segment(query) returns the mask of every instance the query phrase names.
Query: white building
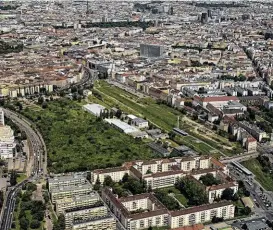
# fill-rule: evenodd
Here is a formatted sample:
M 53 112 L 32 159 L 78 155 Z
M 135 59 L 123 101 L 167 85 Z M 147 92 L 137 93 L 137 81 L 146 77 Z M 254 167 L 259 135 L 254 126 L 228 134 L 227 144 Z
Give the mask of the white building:
M 2 108 L 0 108 L 0 125 L 4 126 L 5 125 L 4 116 L 4 112 Z
M 119 130 L 127 134 L 133 133 L 140 132 L 140 130 L 122 121 L 118 119 L 105 119 L 105 121 L 113 126 Z
M 201 223 L 210 222 L 214 216 L 218 217 L 222 217 L 224 220 L 234 218 L 234 216 L 235 206 L 231 203 L 233 202 L 223 201 L 225 202 L 220 202 L 206 205 L 198 206 L 182 210 L 176 211 L 171 212 L 170 218 L 170 222 L 171 228 L 176 228 L 186 226 L 188 226 Z
M 100 116 L 102 111 L 105 110 L 105 107 L 101 105 L 97 104 L 86 104 L 88 105 L 84 105 L 83 108 L 86 111 L 98 117 Z
M 0 155 L 2 159 L 12 158 L 15 152 L 15 148 L 16 144 L 15 143 L 14 133 L 10 126 L 0 126 Z

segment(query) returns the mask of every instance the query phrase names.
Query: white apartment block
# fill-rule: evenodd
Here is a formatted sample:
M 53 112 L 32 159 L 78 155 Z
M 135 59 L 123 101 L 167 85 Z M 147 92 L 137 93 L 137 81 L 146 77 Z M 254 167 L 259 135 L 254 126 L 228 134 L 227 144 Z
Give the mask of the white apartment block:
M 64 176 L 57 176 L 53 178 L 49 178 L 48 180 L 48 184 L 49 190 L 50 191 L 55 188 L 57 188 L 61 186 L 76 186 L 84 184 L 86 184 L 86 180 L 87 182 L 85 175 L 74 173 L 76 174 Z
M 77 209 L 72 209 L 65 211 L 65 228 L 67 229 L 71 229 L 73 225 L 74 220 L 80 219 L 83 220 L 88 220 L 91 218 L 95 217 L 106 216 L 108 213 L 107 207 L 106 206 L 102 206 L 102 202 L 101 204 L 97 204 L 101 206 L 93 205 L 86 207 L 83 208 L 85 209 L 75 208 Z
M 131 230 L 144 229 L 150 226 L 155 226 L 160 227 L 168 225 L 168 220 L 169 216 L 168 211 L 165 206 L 160 203 L 153 194 L 148 193 L 131 196 L 127 197 L 123 197 L 119 199 L 114 195 L 110 189 L 106 188 L 102 192 L 102 198 L 108 206 L 112 212 L 117 218 L 125 229 Z M 136 212 L 141 208 L 145 212 Z M 137 213 L 132 213 L 133 210 Z
M 233 202 L 223 201 L 225 202 L 221 202 L 205 205 L 195 207 L 177 211 L 174 211 L 170 212 L 170 227 L 172 228 L 176 228 L 186 226 L 188 226 L 201 223 L 210 222 L 214 216 L 218 217 L 222 217 L 224 219 L 229 219 L 234 218 L 234 216 L 235 206 L 231 203 Z
M 208 187 L 207 189 L 208 193 L 209 202 L 212 203 L 215 199 L 220 198 L 221 198 L 222 195 L 224 190 L 228 188 L 229 188 L 233 189 L 234 193 L 234 194 L 238 192 L 238 184 L 235 182 L 231 182 L 229 183 L 225 183 Z
M 113 181 L 118 182 L 121 180 L 122 180 L 123 176 L 127 173 L 129 174 L 129 169 L 128 169 L 125 167 L 118 167 L 114 168 L 102 169 L 94 170 L 93 173 L 92 183 L 95 184 L 98 179 L 99 181 L 102 185 L 106 176 L 110 176 L 111 177 Z
M 152 189 L 161 188 L 172 186 L 177 182 L 178 178 L 183 177 L 186 175 L 184 171 L 180 170 L 176 170 L 178 171 L 173 171 L 159 172 L 152 174 L 148 174 L 143 176 L 143 179 L 147 182 L 147 186 L 150 186 Z
M 56 212 L 58 215 L 65 212 L 66 210 L 70 210 L 70 209 L 83 207 L 93 205 L 99 202 L 100 202 L 100 198 L 98 194 L 94 192 L 91 194 L 78 196 L 74 196 L 70 198 L 65 198 L 57 200 L 56 201 Z
M 76 222 L 73 223 L 72 230 L 116 230 L 116 221 L 114 217 L 110 215 L 108 215 L 106 216 L 96 217 L 89 220 L 80 220 Z
M 91 193 L 92 191 L 92 187 L 90 183 L 88 181 L 86 184 L 74 185 L 65 186 L 61 186 L 57 188 L 52 188 L 50 192 L 51 198 L 52 203 L 55 204 L 57 199 L 70 198 L 76 195 L 86 195 Z
M 0 108 L 0 126 L 4 126 L 5 125 L 4 112 L 2 108 Z
M 2 159 L 12 158 L 14 156 L 15 150 L 15 146 L 16 146 L 15 142 L 14 133 L 10 126 L 2 126 L 1 124 L 0 129 L 0 155 Z
M 214 216 L 219 217 L 223 217 L 223 219 L 230 219 L 234 217 L 235 207 L 232 202 L 226 201 L 198 206 L 177 211 L 169 211 L 152 194 L 146 193 L 127 197 L 117 198 L 109 188 L 105 188 L 102 192 L 102 198 L 119 221 L 126 230 L 131 230 L 146 229 L 150 226 L 154 227 L 155 226 L 160 227 L 167 226 L 174 228 L 182 227 L 211 221 Z

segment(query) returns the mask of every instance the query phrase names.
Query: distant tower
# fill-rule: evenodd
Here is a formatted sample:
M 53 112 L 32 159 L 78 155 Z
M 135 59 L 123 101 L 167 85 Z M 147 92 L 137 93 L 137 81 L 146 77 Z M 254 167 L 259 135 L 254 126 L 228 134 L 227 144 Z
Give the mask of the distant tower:
M 208 18 L 212 18 L 212 14 L 210 9 L 209 8 L 207 12 Z
M 2 108 L 0 108 L 0 125 L 5 125 L 4 116 L 4 112 Z

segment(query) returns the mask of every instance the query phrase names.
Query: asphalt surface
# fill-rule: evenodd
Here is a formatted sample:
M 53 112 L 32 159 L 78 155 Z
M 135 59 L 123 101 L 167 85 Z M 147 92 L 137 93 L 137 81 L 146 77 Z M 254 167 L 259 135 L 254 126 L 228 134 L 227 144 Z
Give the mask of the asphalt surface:
M 22 188 L 22 186 L 30 180 L 36 179 L 46 175 L 47 173 L 47 154 L 45 144 L 41 135 L 38 131 L 33 128 L 33 124 L 25 118 L 18 114 L 10 110 L 4 109 L 5 116 L 11 119 L 21 130 L 25 132 L 28 138 L 34 157 L 34 163 L 32 167 L 32 173 L 30 177 L 22 182 L 11 188 L 7 192 L 5 202 L 3 206 L 2 216 L 0 218 L 0 230 L 9 230 L 11 227 L 13 217 L 13 213 L 15 206 L 17 192 Z

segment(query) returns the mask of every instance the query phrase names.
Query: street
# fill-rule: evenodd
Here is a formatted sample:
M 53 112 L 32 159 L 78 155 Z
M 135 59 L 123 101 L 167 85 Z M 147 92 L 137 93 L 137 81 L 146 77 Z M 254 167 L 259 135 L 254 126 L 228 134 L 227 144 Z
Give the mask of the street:
M 1 214 L 0 221 L 0 230 L 10 230 L 13 218 L 12 217 L 15 206 L 17 192 L 21 189 L 22 186 L 30 180 L 34 179 L 39 178 L 47 174 L 47 154 L 45 144 L 42 137 L 40 133 L 32 127 L 34 127 L 26 118 L 22 118 L 22 116 L 16 113 L 6 109 L 4 109 L 5 115 L 9 118 L 19 127 L 21 131 L 25 131 L 30 144 L 30 148 L 33 154 L 34 161 L 32 166 L 27 168 L 31 170 L 29 174 L 31 175 L 30 177 L 7 191 L 5 200 Z

